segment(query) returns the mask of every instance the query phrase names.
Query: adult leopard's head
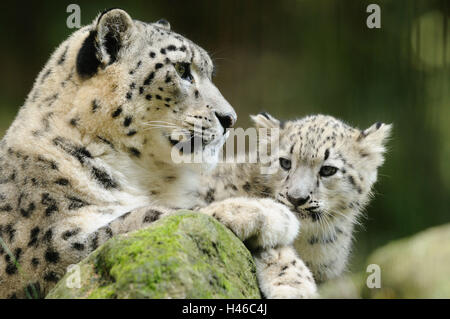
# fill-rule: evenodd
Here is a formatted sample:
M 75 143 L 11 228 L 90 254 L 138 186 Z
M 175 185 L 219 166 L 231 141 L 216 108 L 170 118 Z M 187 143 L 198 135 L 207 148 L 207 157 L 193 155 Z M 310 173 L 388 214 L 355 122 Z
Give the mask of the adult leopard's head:
M 326 222 L 333 218 L 352 218 L 348 215 L 357 213 L 364 208 L 369 199 L 372 186 L 377 179 L 377 169 L 384 162 L 385 143 L 390 134 L 392 126 L 380 123 L 375 124 L 363 131 L 353 128 L 330 116 L 320 115 L 311 116 L 298 120 L 282 123 L 268 114 L 265 113 L 252 117 L 258 128 L 278 128 L 280 133 L 278 150 L 272 152 L 272 162 L 276 164 L 276 171 L 272 174 L 266 176 L 267 183 L 271 185 L 273 193 L 277 200 L 291 208 L 303 221 L 303 225 L 308 224 L 326 227 Z
M 92 24 L 77 31 L 56 52 L 55 67 L 67 68 L 68 84 L 74 83 L 74 94 L 67 95 L 67 105 L 71 105 L 64 117 L 84 135 L 95 136 L 134 157 L 144 160 L 152 158 L 153 162 L 171 163 L 174 145 L 182 156 L 190 156 L 193 151 L 206 150 L 205 154 L 215 160 L 219 149 L 226 137 L 225 130 L 235 124 L 236 113 L 212 82 L 214 66 L 206 51 L 182 36 L 171 31 L 168 21 L 161 20 L 156 23 L 146 23 L 132 19 L 126 12 L 120 9 L 114 9 L 103 12 L 95 19 Z M 64 90 L 59 98 L 63 99 L 68 90 Z M 56 65 L 61 60 L 61 66 Z

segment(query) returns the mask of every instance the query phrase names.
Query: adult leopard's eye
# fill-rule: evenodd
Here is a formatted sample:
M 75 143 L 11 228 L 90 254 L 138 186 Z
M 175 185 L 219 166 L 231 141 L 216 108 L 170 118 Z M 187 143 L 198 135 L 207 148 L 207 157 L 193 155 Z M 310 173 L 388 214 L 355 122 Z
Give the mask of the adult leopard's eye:
M 291 160 L 285 158 L 281 158 L 279 159 L 280 165 L 284 170 L 290 170 L 291 166 Z
M 193 83 L 193 79 L 194 80 L 190 70 L 190 64 L 188 63 L 176 63 L 175 66 L 175 68 L 179 76 L 183 79 L 190 82 L 191 83 Z
M 331 176 L 335 174 L 337 172 L 338 168 L 331 166 L 322 166 L 319 173 L 321 175 L 319 176 L 326 177 Z

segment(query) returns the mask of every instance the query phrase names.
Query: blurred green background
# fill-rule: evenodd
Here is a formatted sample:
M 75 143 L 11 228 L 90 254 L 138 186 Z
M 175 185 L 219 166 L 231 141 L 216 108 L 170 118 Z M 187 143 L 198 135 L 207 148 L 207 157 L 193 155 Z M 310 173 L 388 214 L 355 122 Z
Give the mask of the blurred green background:
M 363 129 L 378 121 L 394 123 L 394 132 L 385 164 L 380 171 L 375 198 L 367 209 L 367 217 L 356 235 L 354 254 L 351 265 L 352 270 L 362 269 L 362 260 L 373 249 L 391 240 L 409 235 L 431 226 L 450 221 L 450 89 L 450 29 L 448 19 L 450 12 L 450 0 L 330 1 L 296 1 L 292 0 L 276 1 L 166 1 L 77 1 L 81 8 L 81 25 L 89 24 L 99 11 L 112 7 L 120 7 L 128 11 L 134 18 L 145 21 L 155 21 L 162 17 L 170 21 L 173 29 L 191 39 L 209 51 L 219 68 L 215 82 L 240 116 L 237 126 L 249 126 L 248 115 L 264 110 L 280 118 L 293 118 L 312 113 L 327 113 L 338 117 Z M 55 47 L 73 31 L 66 27 L 68 1 L 37 1 L 28 3 L 12 2 L 8 5 L 3 4 L 0 34 L 2 40 L 0 90 L 0 135 L 4 134 L 32 86 L 33 81 Z M 366 6 L 375 2 L 381 6 L 381 29 L 368 29 L 366 25 Z

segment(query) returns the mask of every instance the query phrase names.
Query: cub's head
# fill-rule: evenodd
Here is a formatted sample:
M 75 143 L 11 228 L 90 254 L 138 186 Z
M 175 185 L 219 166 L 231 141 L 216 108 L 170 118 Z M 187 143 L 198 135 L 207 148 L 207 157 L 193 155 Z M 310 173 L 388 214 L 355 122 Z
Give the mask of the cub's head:
M 325 220 L 324 224 L 331 218 L 341 217 L 350 219 L 352 214 L 358 213 L 369 200 L 371 188 L 377 178 L 377 170 L 384 162 L 385 143 L 390 134 L 392 126 L 380 123 L 375 124 L 363 131 L 353 128 L 330 116 L 321 115 L 309 116 L 299 120 L 290 121 L 282 123 L 266 113 L 251 117 L 259 128 L 279 128 L 279 148 L 272 153 L 271 159 L 276 165 L 276 173 L 265 176 L 273 188 L 273 193 L 276 199 L 289 207 L 301 217 L 306 223 L 321 224 Z
M 88 26 L 74 33 L 55 53 L 55 57 L 48 67 L 52 72 L 44 80 L 45 68 L 37 82 L 53 81 L 57 68 L 67 68 L 65 88 L 60 96 L 60 100 L 67 100 L 62 106 L 65 110 L 64 116 L 85 135 L 97 137 L 114 145 L 115 149 L 124 151 L 134 158 L 146 159 L 151 157 L 159 163 L 171 162 L 172 147 L 176 146 L 179 154 L 189 156 L 195 151 L 202 150 L 212 151 L 214 157 L 215 151 L 219 150 L 226 136 L 225 131 L 236 122 L 236 113 L 212 82 L 214 66 L 206 51 L 182 36 L 171 31 L 169 23 L 164 20 L 153 23 L 146 23 L 132 19 L 124 10 L 112 9 L 101 14 Z

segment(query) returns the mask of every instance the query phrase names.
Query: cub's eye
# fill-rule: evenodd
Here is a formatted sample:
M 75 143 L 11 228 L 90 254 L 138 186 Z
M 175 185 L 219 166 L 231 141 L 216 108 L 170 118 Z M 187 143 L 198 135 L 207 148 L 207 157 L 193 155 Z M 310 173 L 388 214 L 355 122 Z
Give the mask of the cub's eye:
M 179 76 L 183 79 L 190 82 L 191 83 L 193 83 L 194 79 L 191 73 L 190 68 L 190 64 L 188 63 L 176 63 L 175 66 L 175 68 Z
M 280 165 L 284 170 L 290 170 L 291 166 L 291 160 L 285 158 L 281 158 L 279 159 Z
M 319 173 L 321 177 L 326 177 L 334 175 L 337 171 L 338 169 L 336 167 L 330 166 L 322 166 Z

